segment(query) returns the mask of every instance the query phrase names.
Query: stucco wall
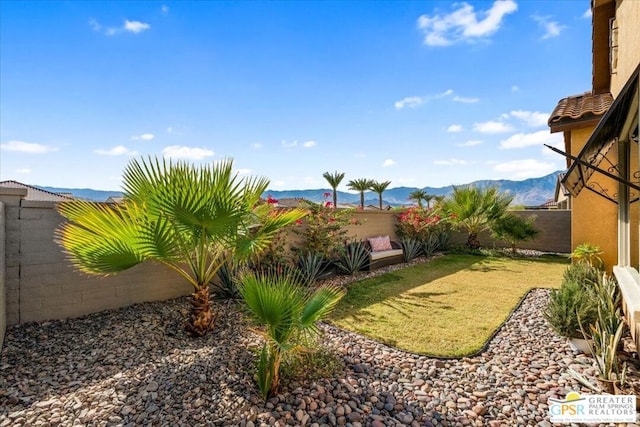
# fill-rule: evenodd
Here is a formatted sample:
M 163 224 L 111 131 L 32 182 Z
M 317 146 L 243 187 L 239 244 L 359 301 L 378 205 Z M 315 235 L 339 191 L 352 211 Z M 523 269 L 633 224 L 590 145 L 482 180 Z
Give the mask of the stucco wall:
M 634 0 L 616 0 L 616 19 L 618 27 L 618 62 L 616 72 L 611 77 L 610 90 L 615 99 L 617 97 L 624 85 L 640 62 L 640 31 L 638 27 L 640 20 L 640 1 Z

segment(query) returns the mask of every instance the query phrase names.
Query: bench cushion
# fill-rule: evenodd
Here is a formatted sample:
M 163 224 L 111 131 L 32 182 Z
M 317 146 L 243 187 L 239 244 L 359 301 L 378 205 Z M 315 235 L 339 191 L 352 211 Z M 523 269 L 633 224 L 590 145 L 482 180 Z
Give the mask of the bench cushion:
M 370 254 L 370 260 L 373 261 L 385 258 L 396 256 L 402 256 L 403 254 L 403 250 L 401 249 L 390 249 L 392 250 L 376 251 L 372 251 Z

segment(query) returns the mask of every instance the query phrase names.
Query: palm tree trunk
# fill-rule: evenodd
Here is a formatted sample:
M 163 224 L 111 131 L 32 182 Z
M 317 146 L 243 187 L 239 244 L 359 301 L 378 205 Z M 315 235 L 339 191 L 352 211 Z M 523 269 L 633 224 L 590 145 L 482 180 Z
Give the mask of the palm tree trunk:
M 364 191 L 361 191 L 360 194 L 360 206 L 363 211 L 364 208 Z
M 337 191 L 335 187 L 333 189 L 333 208 L 336 209 L 337 207 Z
M 203 336 L 213 329 L 214 319 L 214 315 L 211 308 L 209 285 L 204 285 L 195 291 L 191 296 L 192 300 L 191 299 L 192 308 L 189 318 L 185 327 L 187 334 L 194 336 Z
M 474 232 L 470 232 L 467 241 L 467 247 L 471 248 L 472 249 L 476 249 L 480 248 L 480 243 L 478 239 L 478 234 Z
M 383 209 L 382 205 L 383 205 L 382 193 L 380 193 L 379 196 L 379 209 L 381 210 Z

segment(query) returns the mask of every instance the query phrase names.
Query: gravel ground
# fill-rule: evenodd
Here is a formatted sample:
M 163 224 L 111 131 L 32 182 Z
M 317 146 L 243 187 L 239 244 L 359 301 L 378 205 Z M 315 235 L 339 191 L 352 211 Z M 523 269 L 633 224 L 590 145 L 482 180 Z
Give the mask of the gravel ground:
M 567 377 L 568 366 L 593 377 L 592 360 L 572 352 L 561 338 L 555 335 L 540 314 L 548 298 L 548 290 L 534 290 L 529 294 L 481 355 L 470 358 L 442 360 L 406 353 L 331 326 L 323 325 L 324 344 L 339 354 L 345 365 L 344 374 L 337 378 L 287 384 L 279 395 L 263 402 L 252 379 L 256 348 L 261 346 L 259 337 L 250 331 L 243 317 L 232 303 L 216 304 L 217 322 L 215 331 L 203 339 L 185 337 L 181 325 L 189 306 L 186 298 L 137 305 L 69 320 L 27 324 L 8 328 L 0 360 L 0 426 L 97 425 L 223 425 L 256 426 L 264 425 L 431 426 L 520 426 L 531 425 L 550 426 L 547 413 L 549 397 L 562 398 L 571 390 L 589 392 Z

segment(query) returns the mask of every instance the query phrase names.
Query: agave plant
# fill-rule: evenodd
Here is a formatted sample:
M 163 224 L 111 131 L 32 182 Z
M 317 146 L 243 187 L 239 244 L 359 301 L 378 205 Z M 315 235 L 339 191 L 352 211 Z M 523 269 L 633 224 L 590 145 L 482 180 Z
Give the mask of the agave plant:
M 301 210 L 275 210 L 268 204 L 260 204 L 260 198 L 270 182 L 266 178 L 252 177 L 241 179 L 233 173 L 232 160 L 225 160 L 198 168 L 186 162 L 175 162 L 150 158 L 146 161 L 131 160 L 123 174 L 124 202 L 114 206 L 77 200 L 59 204 L 59 211 L 68 221 L 62 224 L 56 233 L 58 242 L 63 246 L 75 267 L 90 274 L 109 275 L 122 271 L 148 260 L 164 264 L 189 282 L 193 287 L 191 312 L 186 327 L 189 334 L 201 336 L 213 328 L 214 316 L 210 302 L 209 285 L 226 261 L 246 259 L 265 248 L 279 229 L 303 217 L 305 213 Z
M 369 261 L 369 253 L 364 243 L 360 241 L 349 242 L 345 247 L 344 251 L 337 262 L 338 269 L 345 274 L 352 275 L 361 270 L 366 266 Z
M 265 327 L 259 331 L 265 340 L 258 362 L 257 382 L 262 396 L 266 398 L 277 391 L 280 377 L 280 368 L 283 358 L 304 348 L 305 338 L 319 334 L 317 323 L 330 313 L 345 293 L 341 288 L 334 286 L 324 286 L 312 292 L 301 285 L 296 274 L 289 271 L 275 274 L 247 273 L 242 277 L 239 290 L 248 309 L 257 322 Z
M 408 237 L 404 237 L 400 242 L 403 250 L 404 259 L 407 263 L 421 255 L 422 251 L 422 242 L 416 239 Z
M 308 252 L 300 255 L 297 262 L 298 272 L 304 284 L 311 287 L 322 275 L 326 271 L 327 265 L 322 255 L 314 252 Z

